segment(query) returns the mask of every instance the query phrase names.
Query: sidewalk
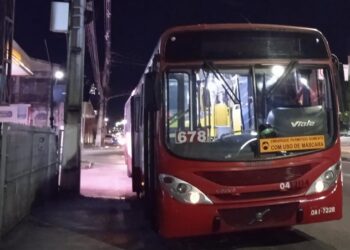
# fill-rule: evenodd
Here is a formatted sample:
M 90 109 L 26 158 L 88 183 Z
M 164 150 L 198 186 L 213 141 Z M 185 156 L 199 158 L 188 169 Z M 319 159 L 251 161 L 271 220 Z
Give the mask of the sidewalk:
M 86 145 L 83 147 L 81 147 L 81 153 L 83 154 L 87 154 L 95 151 L 104 150 L 111 150 L 115 149 L 122 150 L 122 146 L 117 145 L 113 146 L 100 146 L 100 147 L 92 145 Z
M 132 192 L 131 179 L 127 177 L 122 148 L 112 147 L 108 148 L 91 148 L 87 150 L 82 150 L 82 159 L 93 164 L 89 167 L 82 167 L 81 172 L 81 196 L 67 196 L 61 193 L 57 198 L 45 202 L 39 206 L 33 208 L 31 215 L 27 216 L 14 230 L 4 237 L 0 243 L 0 250 L 109 250 L 123 250 L 127 249 L 140 250 L 160 250 L 167 249 L 159 235 L 152 231 L 148 221 L 144 217 L 142 201 L 138 200 Z
M 119 147 L 102 147 L 100 148 L 91 148 L 82 150 L 81 180 L 80 191 L 81 195 L 88 197 L 96 197 L 111 199 L 125 199 L 133 196 L 131 179 L 127 175 L 127 170 L 123 155 L 123 149 Z
M 137 250 L 162 250 L 166 249 L 158 235 L 149 229 L 151 227 L 144 218 L 142 210 L 142 203 L 136 199 L 119 200 L 115 199 L 90 198 L 79 196 L 60 196 L 55 199 L 47 202 L 33 209 L 31 215 L 27 217 L 10 233 L 4 237 L 0 243 L 0 250 L 124 250 L 128 249 Z
M 82 196 L 89 197 L 96 197 L 111 199 L 123 199 L 134 196 L 132 189 L 131 179 L 127 177 L 126 168 L 124 164 L 106 164 L 96 163 L 90 168 L 81 168 L 81 181 L 80 192 Z

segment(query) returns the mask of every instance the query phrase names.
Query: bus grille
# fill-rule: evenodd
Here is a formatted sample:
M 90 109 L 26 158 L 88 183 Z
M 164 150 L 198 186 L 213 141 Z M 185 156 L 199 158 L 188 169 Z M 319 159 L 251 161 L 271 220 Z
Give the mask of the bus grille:
M 287 196 L 289 197 L 297 195 L 299 195 L 303 193 L 304 189 L 291 189 L 293 190 L 283 191 L 279 190 L 269 191 L 264 191 L 248 193 L 239 193 L 239 195 L 231 194 L 215 194 L 214 196 L 219 199 L 225 201 L 240 201 L 254 199 L 262 199 L 278 197 L 283 197 Z
M 302 166 L 285 167 L 269 169 L 248 170 L 232 171 L 205 171 L 197 172 L 198 175 L 217 184 L 227 186 L 244 186 L 261 185 L 274 183 L 278 183 L 296 180 L 302 176 L 306 173 L 311 169 L 311 165 L 300 165 Z
M 228 209 L 221 209 L 218 211 L 221 218 L 225 223 L 236 228 L 243 229 L 247 229 L 252 227 L 256 228 L 261 226 L 265 227 L 270 226 L 276 226 L 291 225 L 296 224 L 297 219 L 298 203 L 290 203 L 288 204 L 282 204 L 269 206 L 253 207 L 242 208 Z M 260 212 L 261 216 L 257 217 Z

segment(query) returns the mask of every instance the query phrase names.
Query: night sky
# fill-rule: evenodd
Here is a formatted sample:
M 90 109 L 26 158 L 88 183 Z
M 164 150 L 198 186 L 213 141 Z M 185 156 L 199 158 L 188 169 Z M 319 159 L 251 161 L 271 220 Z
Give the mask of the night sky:
M 329 42 L 332 52 L 338 56 L 343 63 L 347 63 L 347 56 L 350 52 L 350 0 L 295 0 L 291 1 L 271 0 L 122 0 L 112 0 L 112 69 L 110 83 L 111 95 L 129 92 L 135 87 L 154 48 L 162 32 L 167 28 L 178 25 L 205 23 L 242 23 L 246 22 L 257 23 L 285 24 L 317 28 L 325 35 Z M 47 60 L 44 41 L 47 41 L 52 61 L 63 65 L 66 64 L 66 38 L 64 34 L 54 34 L 49 31 L 50 1 L 46 0 L 16 0 L 15 39 L 30 56 Z M 108 115 L 112 121 L 122 118 L 124 103 L 128 97 L 123 97 L 118 99 L 110 100 L 108 108 Z M 100 47 L 103 48 L 103 0 L 95 0 L 95 11 Z M 92 78 L 87 66 L 87 79 Z M 103 50 L 100 50 L 100 57 L 103 57 Z

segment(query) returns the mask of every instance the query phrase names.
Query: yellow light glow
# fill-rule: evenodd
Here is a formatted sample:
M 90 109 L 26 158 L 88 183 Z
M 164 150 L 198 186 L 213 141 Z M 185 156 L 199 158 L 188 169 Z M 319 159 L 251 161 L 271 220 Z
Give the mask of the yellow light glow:
M 22 61 L 22 57 L 19 51 L 18 51 L 14 49 L 12 49 L 12 57 L 14 57 L 14 59 L 20 61 L 21 62 Z

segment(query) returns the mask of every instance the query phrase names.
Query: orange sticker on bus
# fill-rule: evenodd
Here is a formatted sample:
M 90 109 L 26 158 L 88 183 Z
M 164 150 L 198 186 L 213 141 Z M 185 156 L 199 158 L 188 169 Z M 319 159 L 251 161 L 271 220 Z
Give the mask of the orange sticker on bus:
M 260 139 L 260 153 L 266 153 L 286 151 L 299 151 L 304 150 L 325 149 L 325 140 L 324 135 L 315 135 L 313 136 L 309 136 L 287 137 L 272 138 L 264 139 Z

